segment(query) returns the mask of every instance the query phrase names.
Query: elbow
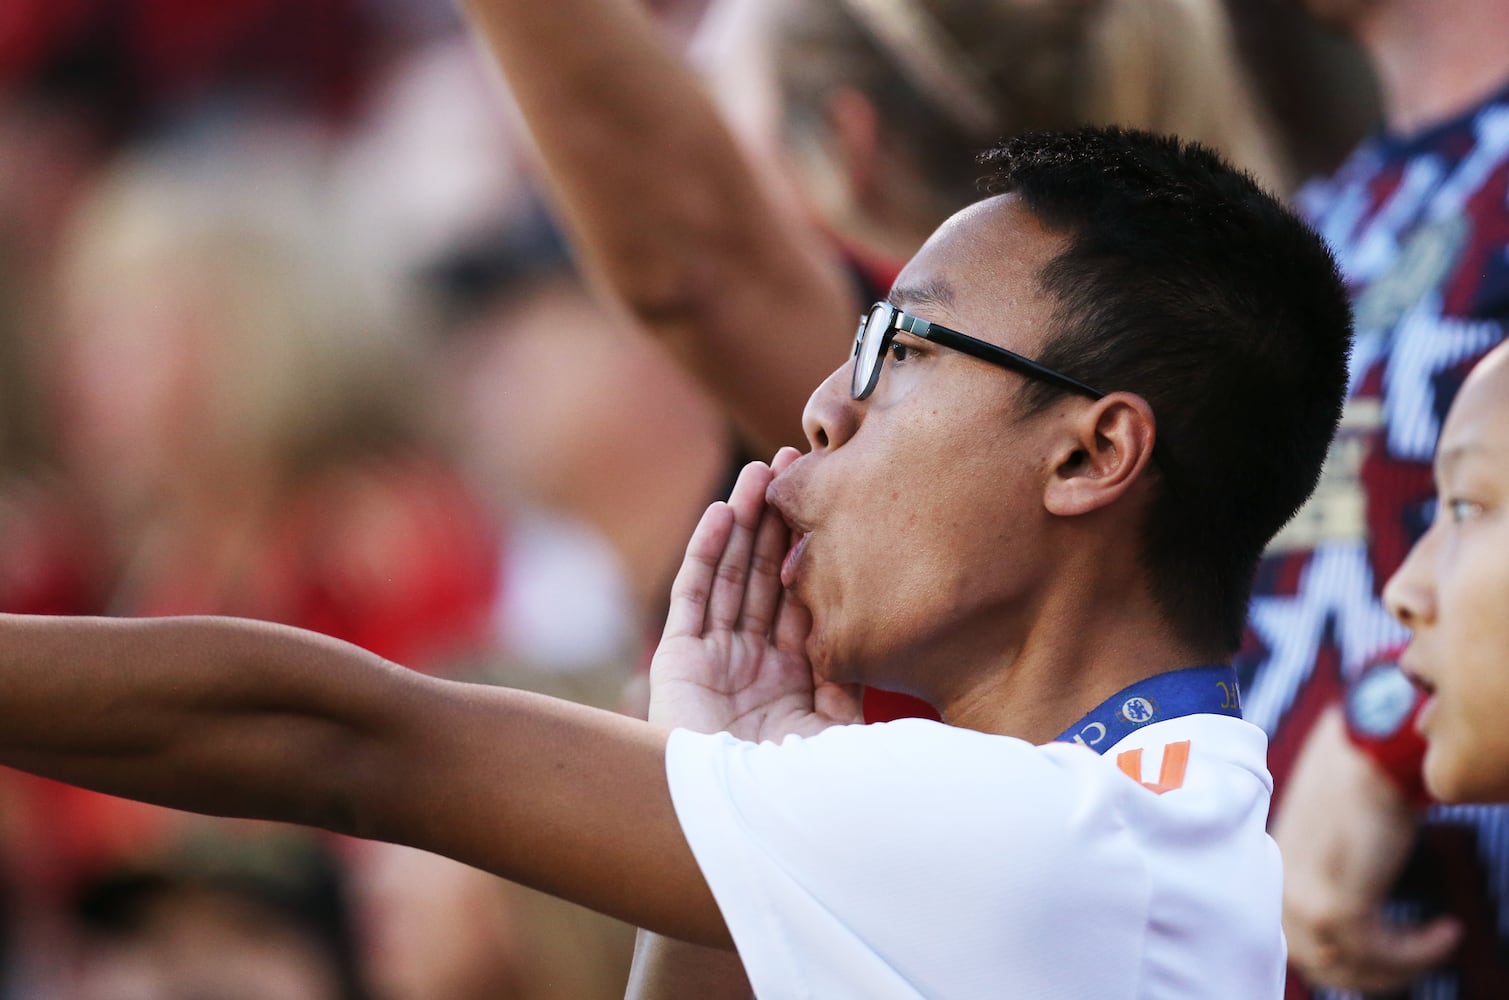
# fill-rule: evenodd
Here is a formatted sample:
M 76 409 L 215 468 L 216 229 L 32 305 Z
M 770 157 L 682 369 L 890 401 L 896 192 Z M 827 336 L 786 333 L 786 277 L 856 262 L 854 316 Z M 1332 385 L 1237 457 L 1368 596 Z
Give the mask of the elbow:
M 626 246 L 614 254 L 602 269 L 608 291 L 635 324 L 655 339 L 662 341 L 674 339 L 676 332 L 696 327 L 709 312 L 716 282 L 708 276 L 713 269 L 705 258 L 698 263 L 697 241 L 689 240 L 682 242 L 672 241 L 666 245 Z
M 699 304 L 691 288 L 692 283 L 676 262 L 665 267 L 633 263 L 617 269 L 610 279 L 615 298 L 635 323 L 657 339 L 663 339 L 667 331 L 686 326 L 698 312 Z
M 759 257 L 760 231 L 712 187 L 682 191 L 675 210 L 610 233 L 589 226 L 581 243 L 589 269 L 597 271 L 607 289 L 634 321 L 656 336 L 704 323 L 736 284 L 757 280 L 770 269 Z

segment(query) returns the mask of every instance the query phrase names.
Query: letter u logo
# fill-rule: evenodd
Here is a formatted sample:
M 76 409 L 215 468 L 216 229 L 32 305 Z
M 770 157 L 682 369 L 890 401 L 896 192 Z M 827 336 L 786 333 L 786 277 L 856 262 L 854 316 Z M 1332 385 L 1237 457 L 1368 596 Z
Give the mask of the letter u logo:
M 1122 772 L 1152 791 L 1160 795 L 1182 786 L 1186 772 L 1190 749 L 1190 741 L 1186 740 L 1164 745 L 1158 782 L 1147 782 L 1142 779 L 1142 749 L 1138 748 L 1122 752 L 1117 757 L 1117 766 Z

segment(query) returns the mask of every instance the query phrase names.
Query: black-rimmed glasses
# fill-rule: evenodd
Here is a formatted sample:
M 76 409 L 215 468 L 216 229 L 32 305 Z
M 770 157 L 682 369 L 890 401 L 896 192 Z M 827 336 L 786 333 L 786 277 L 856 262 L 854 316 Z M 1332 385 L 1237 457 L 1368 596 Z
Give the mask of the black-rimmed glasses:
M 970 355 L 986 362 L 1097 400 L 1106 394 L 1058 371 L 1008 350 L 959 332 L 910 315 L 885 302 L 876 302 L 861 318 L 855 340 L 851 393 L 857 402 L 870 396 L 877 384 L 884 358 L 897 332 L 903 332 Z

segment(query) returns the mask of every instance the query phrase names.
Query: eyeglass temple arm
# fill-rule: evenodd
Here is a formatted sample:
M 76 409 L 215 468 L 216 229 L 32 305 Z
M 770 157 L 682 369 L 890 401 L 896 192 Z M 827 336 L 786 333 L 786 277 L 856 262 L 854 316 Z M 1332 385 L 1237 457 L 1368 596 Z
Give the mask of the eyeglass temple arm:
M 1032 376 L 1067 390 L 1098 400 L 1104 397 L 1105 393 L 1058 371 L 1016 353 L 965 334 L 911 315 L 902 313 L 897 324 L 897 330 L 949 347 L 987 362 Z

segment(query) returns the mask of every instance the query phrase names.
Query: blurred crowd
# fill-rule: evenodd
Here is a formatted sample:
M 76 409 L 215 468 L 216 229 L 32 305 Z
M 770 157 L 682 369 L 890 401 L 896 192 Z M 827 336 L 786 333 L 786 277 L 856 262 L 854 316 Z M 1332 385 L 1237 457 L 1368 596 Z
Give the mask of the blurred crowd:
M 611 296 L 564 235 L 549 176 L 504 82 L 450 0 L 2 0 L 0 21 L 0 610 L 50 614 L 250 616 L 318 630 L 431 674 L 538 689 L 629 712 L 643 711 L 642 670 L 684 542 L 703 507 L 781 433 Z M 446 1000 L 622 996 L 633 930 L 420 852 L 170 813 L 7 773 L 0 774 L 0 991 L 3 1000 Z M 1333 167 L 1378 120 L 1378 98 L 1362 56 L 1289 5 L 1259 0 L 1073 3 L 1014 37 L 995 20 L 1055 5 L 1025 0 L 915 1 L 972 39 L 1003 32 L 986 57 L 1006 68 L 983 82 L 1022 113 L 1013 127 L 1049 127 L 1082 118 L 1170 128 L 1216 144 L 1282 193 Z M 842 79 L 882 93 L 898 78 L 946 87 L 923 59 L 896 66 L 916 22 L 887 20 L 868 46 L 840 46 L 842 13 L 897 6 L 835 0 L 660 0 L 651 4 L 666 47 L 689 60 L 775 199 L 818 217 L 859 278 L 880 285 L 928 231 L 962 201 L 921 157 L 913 200 L 861 219 L 807 154 L 777 104 L 805 86 L 827 96 Z M 942 158 L 958 132 L 923 105 L 914 128 Z M 970 136 L 969 100 L 940 97 Z M 821 354 L 830 369 L 845 357 L 841 338 Z M 776 329 L 760 349 L 782 356 Z
M 220 4 L 48 0 L 5 4 L 0 16 L 0 465 L 0 606 L 13 611 L 106 615 L 234 614 L 324 631 L 429 673 L 537 688 L 612 707 L 627 698 L 681 544 L 724 476 L 726 436 L 701 392 L 586 290 L 540 202 L 506 101 L 447 3 L 261 0 Z M 446 861 L 411 851 L 205 821 L 6 773 L 0 781 L 0 871 L 5 928 L 4 997 L 356 999 L 621 996 L 632 937 L 627 929 Z

